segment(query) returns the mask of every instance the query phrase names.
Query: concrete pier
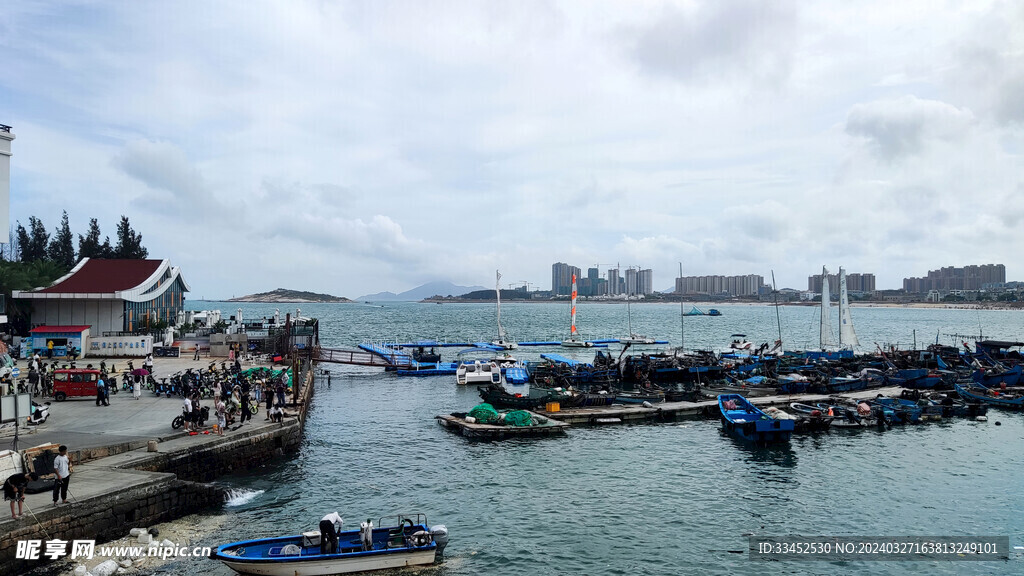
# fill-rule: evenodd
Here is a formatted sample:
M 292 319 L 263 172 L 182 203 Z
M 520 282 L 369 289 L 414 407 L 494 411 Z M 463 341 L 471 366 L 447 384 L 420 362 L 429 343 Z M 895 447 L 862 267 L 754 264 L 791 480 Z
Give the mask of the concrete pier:
M 149 526 L 199 511 L 215 509 L 223 504 L 223 492 L 206 483 L 225 473 L 261 464 L 272 458 L 298 451 L 307 408 L 313 393 L 313 370 L 308 368 L 295 380 L 299 388 L 299 404 L 287 407 L 284 422 L 274 424 L 264 419 L 265 403 L 249 424 L 231 426 L 222 437 L 211 433 L 192 436 L 172 429 L 171 420 L 181 412 L 182 399 L 156 396 L 146 389 L 138 401 L 126 390 L 110 397 L 110 406 L 95 406 L 95 398 L 71 399 L 61 402 L 51 401 L 51 418 L 36 430 L 19 436 L 19 449 L 51 443 L 68 445 L 73 464 L 68 505 L 53 506 L 51 492 L 26 495 L 24 518 L 13 520 L 6 502 L 0 513 L 0 574 L 21 574 L 40 563 L 15 559 L 18 540 L 89 539 L 99 543 L 125 536 L 131 528 Z M 157 358 L 155 369 L 158 378 L 189 366 L 206 368 L 208 361 Z M 149 440 L 156 440 L 157 452 L 148 451 Z M 213 401 L 206 398 L 201 405 L 212 407 Z M 9 444 L 10 435 L 0 440 Z

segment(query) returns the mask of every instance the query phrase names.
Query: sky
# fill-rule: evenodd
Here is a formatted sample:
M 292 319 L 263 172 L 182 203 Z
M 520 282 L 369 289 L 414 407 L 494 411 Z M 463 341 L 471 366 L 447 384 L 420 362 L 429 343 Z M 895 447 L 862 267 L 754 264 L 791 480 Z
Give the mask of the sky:
M 91 217 L 113 238 L 120 215 L 127 215 L 151 254 L 181 268 L 195 298 L 226 298 L 283 287 L 352 297 L 384 290 L 400 292 L 432 280 L 491 286 L 497 268 L 507 283 L 549 290 L 553 262 L 605 269 L 615 264 L 653 268 L 655 289 L 670 289 L 681 261 L 685 275 L 760 275 L 799 290 L 823 267 L 875 274 L 878 289 L 900 288 L 903 279 L 945 266 L 1004 263 L 1008 280 L 1024 280 L 1020 259 L 1024 221 L 1024 3 L 976 1 L 803 2 L 734 0 L 676 2 L 612 1 L 308 1 L 42 2 L 10 0 L 0 5 L 0 124 L 12 125 L 11 226 L 37 215 L 52 232 L 67 209 L 73 233 L 84 234 Z

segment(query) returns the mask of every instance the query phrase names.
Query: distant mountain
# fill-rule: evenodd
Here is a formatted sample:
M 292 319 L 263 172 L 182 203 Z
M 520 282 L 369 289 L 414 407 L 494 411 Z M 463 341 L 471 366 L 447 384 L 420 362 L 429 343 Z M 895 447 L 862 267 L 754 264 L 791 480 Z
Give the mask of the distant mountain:
M 263 293 L 249 295 L 228 300 L 234 302 L 288 303 L 342 303 L 353 302 L 347 298 L 305 291 L 299 291 L 279 288 L 272 291 Z
M 382 292 L 360 296 L 356 300 L 363 301 L 419 301 L 435 295 L 447 296 L 448 295 L 457 296 L 474 291 L 487 289 L 480 286 L 461 286 L 445 281 L 437 281 L 428 283 L 398 294 L 390 292 Z

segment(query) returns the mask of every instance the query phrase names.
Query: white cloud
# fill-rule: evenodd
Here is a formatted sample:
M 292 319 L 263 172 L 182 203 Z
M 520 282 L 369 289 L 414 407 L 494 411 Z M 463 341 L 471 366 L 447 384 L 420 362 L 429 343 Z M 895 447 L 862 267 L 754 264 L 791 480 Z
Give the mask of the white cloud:
M 0 17 L 0 122 L 15 126 L 11 217 L 24 221 L 36 214 L 52 229 L 66 206 L 76 233 L 94 216 L 111 233 L 118 214 L 128 215 L 152 252 L 180 263 L 193 286 L 206 297 L 253 292 L 286 285 L 350 295 L 408 288 L 433 278 L 488 286 L 494 269 L 546 288 L 552 261 L 568 261 L 583 268 L 615 261 L 655 268 L 655 286 L 668 287 L 681 260 L 688 274 L 777 273 L 780 286 L 800 287 L 824 263 L 877 274 L 879 287 L 899 286 L 902 277 L 940 266 L 971 264 L 985 245 L 985 260 L 1005 262 L 1011 277 L 1020 278 L 1012 242 L 1024 232 L 1016 199 L 1022 189 L 1024 38 L 1019 32 L 1024 10 L 1012 3 L 982 2 L 950 7 L 922 1 L 849 3 L 679 2 L 334 2 L 260 0 L 243 6 L 204 2 L 103 4 L 42 2 L 6 7 Z

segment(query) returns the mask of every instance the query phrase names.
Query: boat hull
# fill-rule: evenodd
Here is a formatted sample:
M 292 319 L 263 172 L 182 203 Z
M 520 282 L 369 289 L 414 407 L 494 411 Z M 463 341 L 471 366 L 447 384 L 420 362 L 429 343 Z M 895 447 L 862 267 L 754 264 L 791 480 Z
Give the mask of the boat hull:
M 788 443 L 795 428 L 795 420 L 775 420 L 753 405 L 742 396 L 737 394 L 718 395 L 718 403 L 720 410 L 723 430 L 738 438 L 760 444 Z M 735 407 L 729 408 L 729 402 L 734 403 Z
M 324 576 L 426 565 L 433 564 L 436 552 L 432 549 L 414 551 L 338 559 L 339 558 L 305 559 L 299 558 L 287 561 L 275 560 L 265 561 L 254 559 L 232 559 L 229 555 L 220 554 L 215 557 L 233 570 L 241 574 L 248 574 L 260 576 Z

